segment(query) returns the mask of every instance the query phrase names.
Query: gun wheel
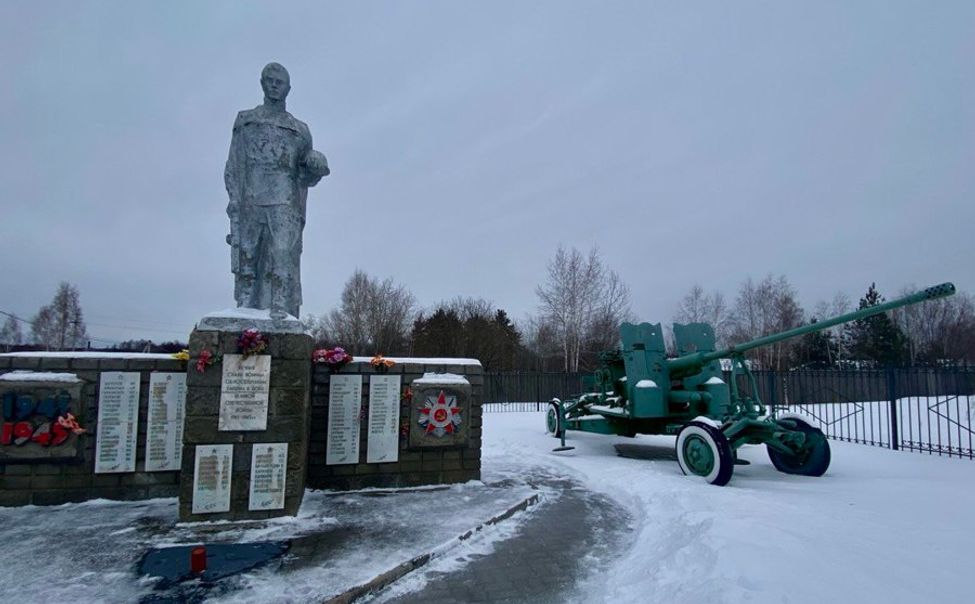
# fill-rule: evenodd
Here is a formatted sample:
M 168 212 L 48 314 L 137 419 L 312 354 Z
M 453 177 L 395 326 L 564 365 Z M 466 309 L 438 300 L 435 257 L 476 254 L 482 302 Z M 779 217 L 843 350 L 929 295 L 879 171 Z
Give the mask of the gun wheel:
M 795 430 L 803 432 L 806 437 L 806 442 L 802 450 L 797 455 L 788 455 L 772 448 L 767 446 L 767 451 L 770 459 L 775 468 L 783 473 L 808 476 L 822 476 L 827 470 L 831 461 L 831 453 L 828 441 L 823 432 L 800 419 L 792 417 L 788 420 L 796 425 Z M 784 429 L 790 427 L 783 425 Z
M 561 438 L 564 428 L 561 424 L 558 404 L 554 402 L 550 402 L 546 414 L 546 431 L 550 434 L 557 438 Z
M 726 485 L 731 478 L 734 468 L 734 456 L 729 441 L 719 429 L 702 422 L 692 421 L 683 427 L 678 434 L 676 444 L 676 455 L 682 472 L 686 475 L 699 476 L 709 483 L 718 486 Z

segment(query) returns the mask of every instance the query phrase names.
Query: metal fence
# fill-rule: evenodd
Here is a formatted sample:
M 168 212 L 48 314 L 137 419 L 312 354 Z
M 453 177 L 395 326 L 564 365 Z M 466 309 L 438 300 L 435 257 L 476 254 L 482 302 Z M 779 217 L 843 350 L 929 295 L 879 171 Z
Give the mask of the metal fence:
M 780 412 L 800 413 L 809 417 L 828 437 L 843 441 L 954 457 L 975 458 L 975 368 L 906 368 L 847 371 L 833 370 L 755 371 L 759 397 Z M 485 374 L 484 412 L 542 411 L 553 397 L 563 398 L 584 392 L 590 374 L 572 373 L 520 373 Z M 743 380 L 740 386 L 744 392 L 749 392 L 748 384 Z

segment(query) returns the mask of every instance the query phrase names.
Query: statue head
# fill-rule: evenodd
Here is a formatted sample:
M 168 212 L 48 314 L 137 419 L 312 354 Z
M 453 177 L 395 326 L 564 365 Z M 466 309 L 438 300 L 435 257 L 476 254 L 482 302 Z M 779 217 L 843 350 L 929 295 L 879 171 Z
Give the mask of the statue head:
M 290 77 L 288 71 L 280 64 L 273 62 L 266 65 L 263 69 L 261 75 L 261 85 L 266 98 L 272 101 L 284 101 L 290 90 Z

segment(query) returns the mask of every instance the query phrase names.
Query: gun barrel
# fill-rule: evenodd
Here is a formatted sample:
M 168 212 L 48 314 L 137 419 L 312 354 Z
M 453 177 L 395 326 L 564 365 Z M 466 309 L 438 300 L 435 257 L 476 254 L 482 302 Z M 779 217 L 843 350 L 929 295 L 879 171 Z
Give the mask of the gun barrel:
M 948 282 L 936 286 L 930 287 L 901 298 L 820 321 L 775 334 L 766 336 L 721 350 L 705 353 L 696 353 L 668 361 L 672 372 L 680 372 L 702 367 L 713 360 L 730 357 L 757 348 L 829 328 L 841 324 L 873 316 L 893 309 L 918 303 L 928 300 L 946 297 L 954 294 L 956 290 L 952 283 Z

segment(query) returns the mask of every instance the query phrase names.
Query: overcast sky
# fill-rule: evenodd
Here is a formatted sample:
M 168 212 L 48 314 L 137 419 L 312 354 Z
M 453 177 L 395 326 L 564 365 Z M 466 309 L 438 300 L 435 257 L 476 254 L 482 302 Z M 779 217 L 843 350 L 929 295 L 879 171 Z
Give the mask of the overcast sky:
M 29 318 L 52 297 L 60 280 L 77 284 L 91 335 L 102 340 L 183 339 L 203 313 L 233 306 L 223 172 L 235 113 L 260 103 L 259 71 L 268 61 L 280 61 L 292 74 L 288 110 L 310 126 L 316 148 L 327 156 L 333 173 L 310 191 L 303 260 L 304 315 L 335 308 L 343 284 L 356 267 L 407 285 L 425 307 L 457 295 L 484 297 L 519 319 L 536 309 L 534 290 L 558 244 L 598 249 L 631 288 L 634 312 L 642 320 L 669 321 L 680 298 L 695 282 L 732 297 L 744 278 L 785 273 L 808 308 L 842 290 L 857 300 L 873 280 L 889 298 L 907 284 L 928 285 L 951 279 L 965 292 L 975 288 L 975 2 L 368 2 L 0 2 L 0 309 Z

